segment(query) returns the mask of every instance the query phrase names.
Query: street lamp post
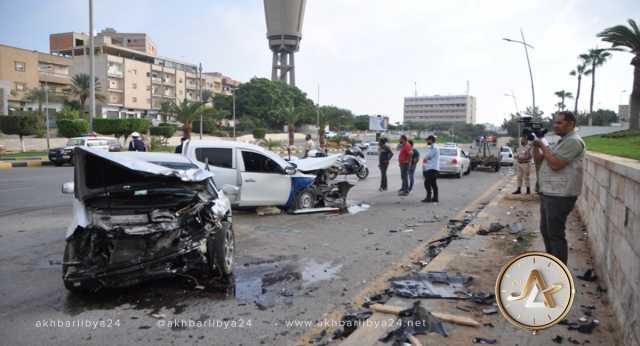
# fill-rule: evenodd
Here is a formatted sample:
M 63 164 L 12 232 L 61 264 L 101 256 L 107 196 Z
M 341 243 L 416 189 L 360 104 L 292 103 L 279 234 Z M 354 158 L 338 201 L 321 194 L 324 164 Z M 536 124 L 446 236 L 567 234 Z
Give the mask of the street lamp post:
M 233 121 L 233 134 L 234 142 L 236 139 L 236 110 L 235 93 L 235 89 L 232 89 L 232 103 L 233 107 L 232 111 Z
M 93 0 L 89 0 L 89 27 L 90 57 L 90 104 L 89 127 L 89 131 L 92 132 L 93 130 L 93 120 L 95 116 L 95 70 L 94 41 L 93 18 Z
M 46 130 L 47 150 L 51 149 L 50 148 L 50 128 L 48 107 L 48 85 L 46 81 L 44 82 L 45 102 L 45 114 Z
M 512 97 L 514 104 L 516 112 L 516 114 L 518 117 L 518 138 L 521 136 L 521 127 L 519 110 L 517 104 L 517 99 L 513 91 L 513 89 L 510 94 L 506 93 L 505 92 L 505 96 L 507 96 Z M 520 142 L 518 139 L 518 148 L 520 147 Z
M 199 95 L 199 101 L 203 103 L 202 82 L 202 65 L 200 62 L 198 71 L 199 71 L 198 77 Z M 200 112 L 200 118 L 199 135 L 199 139 L 202 140 L 203 134 L 203 110 L 201 107 Z
M 530 77 L 532 96 L 532 112 L 537 115 L 536 109 L 534 84 L 531 66 L 528 52 L 528 48 L 534 49 L 534 47 L 527 43 L 524 36 L 522 29 L 520 31 L 521 33 L 522 41 L 515 40 L 507 38 L 502 39 L 506 41 L 523 45 L 528 66 Z

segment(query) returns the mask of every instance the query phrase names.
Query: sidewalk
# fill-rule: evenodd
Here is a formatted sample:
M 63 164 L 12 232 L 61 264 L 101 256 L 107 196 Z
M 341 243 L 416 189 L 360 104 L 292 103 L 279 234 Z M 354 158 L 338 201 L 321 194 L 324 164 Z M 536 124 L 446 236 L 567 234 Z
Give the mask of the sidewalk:
M 471 318 L 480 323 L 479 327 L 470 327 L 444 322 L 448 337 L 444 337 L 434 333 L 415 336 L 422 345 L 471 345 L 475 337 L 494 339 L 498 345 L 549 345 L 560 344 L 619 345 L 621 341 L 621 331 L 607 302 L 606 293 L 600 287 L 597 281 L 589 282 L 576 278 L 592 266 L 587 234 L 578 214 L 575 210 L 567 222 L 567 236 L 570 248 L 569 255 L 569 268 L 573 274 L 576 286 L 576 297 L 571 311 L 567 317 L 567 321 L 577 323 L 582 317 L 585 325 L 597 319 L 599 324 L 591 333 L 581 333 L 576 330 L 569 330 L 569 326 L 559 324 L 533 335 L 512 325 L 499 313 L 485 314 L 482 310 L 497 306 L 479 304 L 469 300 L 439 299 L 407 299 L 393 296 L 384 305 L 391 306 L 411 307 L 418 300 L 428 311 L 455 315 L 460 317 Z M 460 234 L 461 238 L 454 240 L 438 255 L 419 272 L 441 271 L 471 275 L 473 280 L 469 288 L 472 292 L 493 293 L 496 278 L 501 267 L 512 257 L 525 251 L 543 251 L 544 247 L 538 226 L 539 218 L 539 202 L 537 196 L 515 195 L 510 194 L 514 189 L 515 176 Z M 371 327 L 367 325 L 359 328 L 345 339 L 340 338 L 330 341 L 331 345 L 385 345 L 378 340 L 396 327 Z M 488 229 L 491 223 L 496 222 L 506 225 L 520 223 L 525 229 L 517 234 L 511 234 L 508 228 L 486 235 L 476 234 L 479 228 Z M 397 320 L 396 315 L 373 312 L 369 321 Z M 352 306 L 356 311 L 359 306 Z

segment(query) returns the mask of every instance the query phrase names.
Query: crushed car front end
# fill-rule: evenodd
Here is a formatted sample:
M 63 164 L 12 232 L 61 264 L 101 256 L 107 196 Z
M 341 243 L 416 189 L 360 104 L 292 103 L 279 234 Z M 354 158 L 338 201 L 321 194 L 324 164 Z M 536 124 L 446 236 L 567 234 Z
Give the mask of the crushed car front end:
M 73 291 L 95 291 L 104 287 L 127 287 L 153 278 L 171 276 L 193 271 L 208 273 L 230 274 L 233 267 L 233 228 L 229 202 L 215 187 L 209 173 L 189 166 L 189 162 L 148 162 L 125 155 L 78 148 L 75 153 L 74 204 L 74 222 L 67 235 L 63 266 L 63 280 L 66 287 Z

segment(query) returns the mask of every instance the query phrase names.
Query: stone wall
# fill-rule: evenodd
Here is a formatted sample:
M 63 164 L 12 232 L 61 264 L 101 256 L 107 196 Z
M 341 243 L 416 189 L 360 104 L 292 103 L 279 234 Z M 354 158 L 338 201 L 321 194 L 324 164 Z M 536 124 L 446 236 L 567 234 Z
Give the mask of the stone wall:
M 583 190 L 577 205 L 583 220 L 587 227 L 594 259 L 596 272 L 607 287 L 609 299 L 622 328 L 625 345 L 640 345 L 640 161 L 628 159 L 590 152 L 585 157 Z

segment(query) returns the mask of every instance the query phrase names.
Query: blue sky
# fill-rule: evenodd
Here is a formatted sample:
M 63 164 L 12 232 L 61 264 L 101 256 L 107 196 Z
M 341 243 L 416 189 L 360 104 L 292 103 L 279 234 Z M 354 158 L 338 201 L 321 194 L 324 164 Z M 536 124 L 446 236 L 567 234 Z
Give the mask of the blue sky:
M 464 94 L 469 79 L 472 94 L 477 97 L 478 121 L 498 123 L 514 108 L 512 100 L 503 94 L 512 90 L 518 98 L 518 107 L 523 108 L 532 101 L 524 53 L 520 47 L 501 41 L 502 36 L 518 38 L 520 27 L 535 48 L 531 53 L 537 102 L 548 115 L 557 101 L 553 93 L 562 89 L 575 93 L 576 81 L 567 74 L 577 63 L 576 56 L 589 48 L 607 45 L 595 38 L 596 33 L 609 26 L 624 23 L 630 16 L 640 23 L 640 1 L 546 0 L 517 1 L 507 0 L 460 0 L 440 1 L 408 0 L 308 0 L 301 49 L 296 58 L 298 86 L 315 100 L 317 85 L 320 84 L 320 102 L 351 109 L 357 114 L 388 114 L 395 120 L 401 119 L 404 96 L 413 95 L 416 81 L 419 94 Z M 206 71 L 220 71 L 242 81 L 270 75 L 271 56 L 267 46 L 262 0 L 187 0 L 183 1 L 113 0 L 95 0 L 95 24 L 97 31 L 109 26 L 123 32 L 147 32 L 156 43 L 159 55 L 203 64 Z M 48 33 L 75 31 L 88 32 L 88 0 L 0 0 L 0 43 L 48 52 Z M 595 107 L 616 109 L 620 99 L 628 98 L 632 77 L 631 54 L 615 53 L 613 58 L 597 74 Z M 585 78 L 579 108 L 587 109 L 591 78 Z

